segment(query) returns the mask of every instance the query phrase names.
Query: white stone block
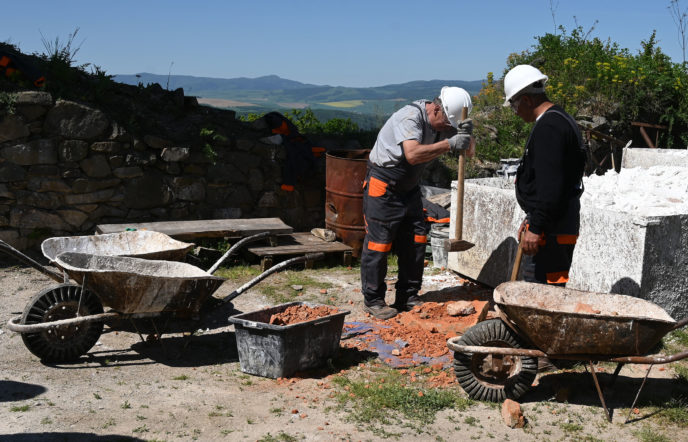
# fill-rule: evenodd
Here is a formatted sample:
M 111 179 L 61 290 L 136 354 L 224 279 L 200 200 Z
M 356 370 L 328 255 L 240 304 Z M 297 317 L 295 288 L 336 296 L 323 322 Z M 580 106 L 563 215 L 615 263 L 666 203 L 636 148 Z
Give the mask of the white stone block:
M 617 293 L 637 296 L 658 304 L 677 320 L 688 315 L 688 213 L 650 216 L 645 209 L 642 215 L 595 206 L 597 202 L 582 200 L 580 237 L 574 254 L 568 287 L 587 291 Z M 452 270 L 493 287 L 502 282 L 509 280 L 517 248 L 516 233 L 525 215 L 516 202 L 513 184 L 501 178 L 465 180 L 464 201 L 463 239 L 476 245 L 470 250 L 449 254 L 448 267 Z M 451 213 L 450 236 L 455 231 L 456 211 L 452 203 Z M 455 202 L 456 182 L 452 186 L 452 202 Z
M 669 149 L 647 148 L 633 148 L 624 148 L 621 163 L 621 168 L 630 168 L 637 167 L 648 168 L 652 166 L 673 166 L 688 167 L 688 150 L 684 149 Z

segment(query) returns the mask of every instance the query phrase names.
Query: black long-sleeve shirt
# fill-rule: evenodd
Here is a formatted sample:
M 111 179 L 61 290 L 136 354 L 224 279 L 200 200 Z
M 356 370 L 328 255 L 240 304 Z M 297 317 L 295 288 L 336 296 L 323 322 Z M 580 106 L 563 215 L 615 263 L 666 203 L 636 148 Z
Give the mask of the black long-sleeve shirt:
M 566 233 L 577 234 L 579 225 L 579 199 L 581 192 L 581 179 L 583 175 L 585 159 L 580 132 L 573 120 L 561 107 L 554 105 L 541 115 L 531 132 L 516 179 L 516 194 L 518 203 L 528 216 L 530 225 L 529 230 L 536 234 L 545 233 Z

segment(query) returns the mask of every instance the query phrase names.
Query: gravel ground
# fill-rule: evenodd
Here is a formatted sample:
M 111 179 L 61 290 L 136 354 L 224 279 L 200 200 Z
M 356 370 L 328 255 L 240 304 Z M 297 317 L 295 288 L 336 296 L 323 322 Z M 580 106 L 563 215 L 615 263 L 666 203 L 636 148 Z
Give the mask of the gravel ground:
M 356 401 L 340 407 L 337 397 L 346 393 L 335 378 L 369 379 L 373 387 L 393 371 L 365 352 L 344 349 L 330 367 L 306 373 L 303 377 L 277 380 L 247 375 L 240 370 L 233 327 L 226 322 L 229 315 L 257 310 L 276 304 L 266 287 L 285 288 L 287 273 L 274 274 L 223 308 L 212 310 L 198 326 L 196 334 L 189 339 L 179 333 L 164 335 L 159 341 L 145 342 L 135 332 L 106 329 L 95 346 L 76 363 L 52 365 L 42 363 L 25 348 L 21 337 L 4 326 L 10 318 L 21 313 L 33 295 L 56 283 L 32 268 L 18 266 L 6 260 L 0 262 L 0 283 L 3 299 L 0 315 L 0 431 L 2 441 L 84 440 L 406 440 L 688 440 L 685 416 L 677 423 L 668 420 L 666 410 L 651 404 L 666 404 L 688 395 L 686 382 L 675 379 L 674 364 L 653 368 L 630 424 L 623 421 L 647 367 L 633 365 L 624 367 L 613 391 L 607 391 L 607 403 L 614 411 L 613 423 L 607 423 L 589 374 L 582 368 L 540 376 L 534 388 L 520 400 L 527 423 L 524 429 L 510 429 L 503 423 L 500 404 L 474 402 L 464 409 L 444 408 L 422 424 L 403 416 L 395 423 L 357 421 L 352 418 Z M 352 311 L 347 320 L 371 321 L 362 312 L 358 270 L 338 267 L 297 272 L 325 286 L 305 286 L 299 299 L 330 304 Z M 463 280 L 456 275 L 428 268 L 424 282 L 424 296 L 451 288 L 461 292 Z M 214 295 L 219 299 L 246 281 L 227 280 Z M 456 383 L 440 387 L 460 396 L 466 396 Z M 608 380 L 612 368 L 605 366 L 600 380 Z M 417 388 L 425 388 L 420 374 Z

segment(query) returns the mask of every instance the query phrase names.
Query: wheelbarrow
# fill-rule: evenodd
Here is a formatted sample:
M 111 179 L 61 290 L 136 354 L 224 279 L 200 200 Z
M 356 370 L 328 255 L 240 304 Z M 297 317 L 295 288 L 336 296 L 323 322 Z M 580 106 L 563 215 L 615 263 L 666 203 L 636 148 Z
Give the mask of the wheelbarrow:
M 219 301 L 211 296 L 226 280 L 213 275 L 221 263 L 238 251 L 244 244 L 269 237 L 271 233 L 262 233 L 239 240 L 207 271 L 186 263 L 160 260 L 152 260 L 123 256 L 108 256 L 77 252 L 60 252 L 54 258 L 54 264 L 74 281 L 49 287 L 36 294 L 28 303 L 22 315 L 8 320 L 7 328 L 20 334 L 26 347 L 45 362 L 67 362 L 78 358 L 89 351 L 102 334 L 104 323 L 117 324 L 130 321 L 138 331 L 133 320 L 150 318 L 157 335 L 161 335 L 153 319 L 182 320 L 187 326 L 187 330 L 195 330 L 201 318 L 201 309 L 213 299 L 213 309 L 230 301 L 266 277 L 294 263 L 323 258 L 323 253 L 308 254 L 287 260 L 265 271 Z M 46 268 L 4 242 L 1 250 L 8 251 L 59 282 L 63 282 L 63 275 Z
M 178 241 L 161 232 L 138 230 L 136 231 L 127 231 L 108 234 L 49 238 L 42 242 L 41 249 L 43 255 L 53 263 L 59 254 L 65 252 L 72 252 L 87 253 L 96 255 L 123 256 L 151 259 L 181 261 L 194 246 L 194 243 L 187 243 Z M 22 262 L 35 268 L 51 278 L 56 279 L 58 274 L 17 250 L 0 239 L 0 250 Z M 67 276 L 58 276 L 66 282 Z
M 593 363 L 604 361 L 617 363 L 611 382 L 615 381 L 624 364 L 650 364 L 631 409 L 633 409 L 653 365 L 670 363 L 688 357 L 688 351 L 669 356 L 648 354 L 666 334 L 687 324 L 688 318 L 677 322 L 656 304 L 636 297 L 613 294 L 588 292 L 520 281 L 502 283 L 494 291 L 494 299 L 500 318 L 481 322 L 467 330 L 463 336 L 450 338 L 446 344 L 454 353 L 454 370 L 460 385 L 469 396 L 475 399 L 499 402 L 508 398 L 517 399 L 530 389 L 537 373 L 538 358 L 587 362 L 602 405 L 610 423 L 611 415 L 606 405 Z

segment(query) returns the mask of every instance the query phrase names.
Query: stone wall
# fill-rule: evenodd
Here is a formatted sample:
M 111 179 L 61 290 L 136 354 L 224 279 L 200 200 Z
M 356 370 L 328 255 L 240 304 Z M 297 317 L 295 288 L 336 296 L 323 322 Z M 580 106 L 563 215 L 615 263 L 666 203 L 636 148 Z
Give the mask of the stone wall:
M 20 249 L 33 247 L 46 237 L 93 233 L 96 224 L 199 219 L 278 217 L 298 231 L 324 226 L 325 157 L 318 159 L 316 168 L 300 181 L 292 193 L 280 189 L 282 170 L 286 157 L 284 147 L 265 144 L 259 140 L 268 134 L 236 119 L 234 112 L 200 106 L 194 97 L 185 97 L 182 90 L 171 92 L 159 89 L 155 95 L 150 92 L 146 100 L 164 101 L 160 122 L 151 115 L 130 113 L 125 123 L 118 120 L 124 112 L 112 112 L 72 101 L 56 100 L 47 92 L 27 91 L 15 93 L 12 109 L 0 110 L 0 238 Z M 127 111 L 137 106 L 128 103 Z M 149 131 L 131 128 L 156 128 Z

